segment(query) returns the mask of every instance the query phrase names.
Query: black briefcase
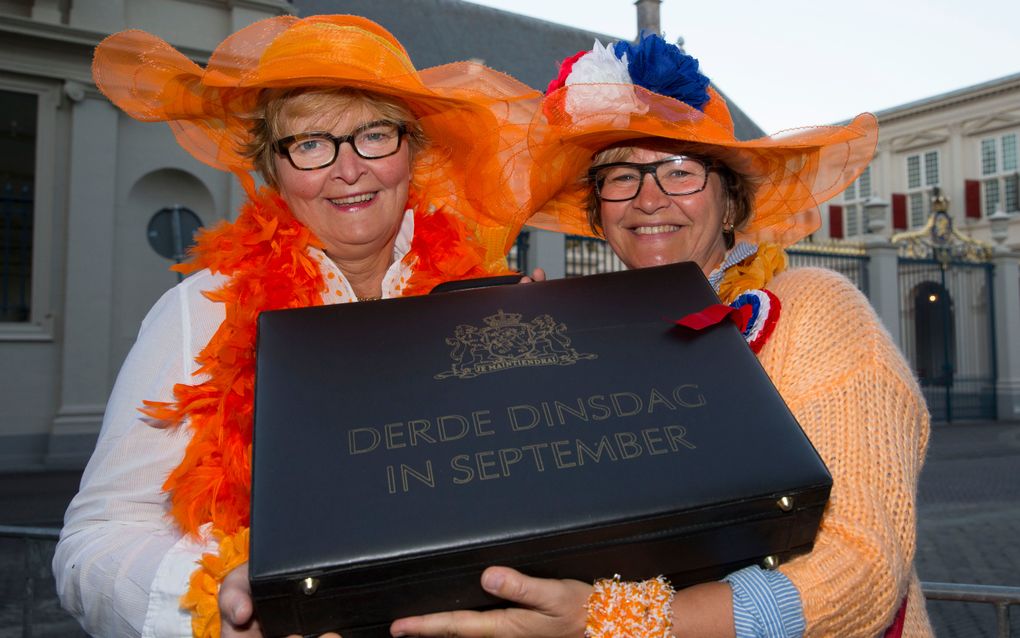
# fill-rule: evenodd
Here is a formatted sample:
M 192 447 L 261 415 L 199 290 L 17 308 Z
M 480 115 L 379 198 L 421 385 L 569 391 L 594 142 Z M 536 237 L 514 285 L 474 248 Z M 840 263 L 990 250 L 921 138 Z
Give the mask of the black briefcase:
M 478 577 L 487 565 L 509 565 L 532 575 L 590 580 L 619 573 L 628 580 L 668 574 L 677 587 L 715 578 L 752 563 L 775 564 L 810 549 L 832 483 L 828 472 L 736 328 L 728 322 L 696 334 L 669 321 L 719 302 L 696 264 L 687 263 L 583 278 L 382 301 L 263 313 L 259 320 L 253 468 L 250 577 L 257 613 L 266 635 L 341 630 L 345 638 L 384 634 L 394 618 L 442 610 L 485 607 L 498 603 L 481 590 Z

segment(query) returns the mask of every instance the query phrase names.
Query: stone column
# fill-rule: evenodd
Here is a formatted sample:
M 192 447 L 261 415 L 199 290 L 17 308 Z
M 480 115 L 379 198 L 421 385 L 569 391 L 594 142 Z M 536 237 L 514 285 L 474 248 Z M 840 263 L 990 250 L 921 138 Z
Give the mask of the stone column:
M 68 107 L 72 109 L 68 152 L 69 180 L 67 202 L 67 241 L 62 319 L 58 328 L 62 345 L 59 402 L 50 437 L 46 464 L 80 464 L 91 454 L 108 398 L 112 376 L 110 368 L 112 306 L 113 258 L 112 242 L 114 237 L 117 133 L 118 113 L 112 105 L 98 94 L 91 91 Z
M 549 279 L 563 278 L 565 274 L 565 234 L 532 228 L 529 231 L 529 243 L 527 263 L 527 274 L 531 273 L 537 266 L 544 269 Z
M 997 380 L 996 386 L 997 400 L 997 412 L 999 420 L 1020 420 L 1020 325 L 1017 320 L 1020 315 L 1020 268 L 1018 268 L 1018 253 L 1002 251 L 996 253 L 993 259 L 994 269 L 994 309 Z
M 902 349 L 902 342 L 900 332 L 900 298 L 898 268 L 898 255 L 896 246 L 883 237 L 871 236 L 864 242 L 865 250 L 869 257 L 868 270 L 868 281 L 869 299 L 884 326 L 888 330 L 897 346 Z

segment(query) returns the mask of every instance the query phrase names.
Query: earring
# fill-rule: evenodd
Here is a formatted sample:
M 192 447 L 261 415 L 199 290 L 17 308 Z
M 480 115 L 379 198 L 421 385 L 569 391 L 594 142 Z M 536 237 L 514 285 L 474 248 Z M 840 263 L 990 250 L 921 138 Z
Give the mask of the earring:
M 734 233 L 735 229 L 734 224 L 730 221 L 728 221 L 723 223 L 722 234 L 726 248 L 729 249 L 733 248 L 735 241 Z
M 732 199 L 727 198 L 723 224 L 723 236 L 732 236 L 734 233 L 734 225 L 731 214 L 732 204 Z

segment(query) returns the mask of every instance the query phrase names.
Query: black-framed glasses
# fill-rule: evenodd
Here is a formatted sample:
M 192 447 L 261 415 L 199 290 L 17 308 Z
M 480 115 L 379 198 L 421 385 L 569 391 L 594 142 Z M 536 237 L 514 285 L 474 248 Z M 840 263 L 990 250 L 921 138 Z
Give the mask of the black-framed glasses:
M 275 150 L 289 160 L 293 167 L 299 170 L 312 170 L 326 167 L 336 162 L 341 144 L 350 143 L 357 156 L 366 159 L 379 159 L 393 155 L 399 151 L 402 139 L 407 130 L 407 124 L 386 120 L 377 120 L 362 125 L 347 136 L 335 136 L 328 132 L 318 131 L 307 132 L 282 138 L 274 143 Z
M 638 196 L 644 181 L 644 175 L 650 174 L 661 191 L 667 195 L 674 196 L 693 194 L 702 191 L 706 187 L 709 173 L 712 169 L 712 164 L 706 160 L 685 156 L 673 156 L 659 161 L 647 163 L 617 162 L 592 166 L 588 172 L 588 179 L 594 186 L 596 196 L 603 201 L 617 202 L 631 200 Z

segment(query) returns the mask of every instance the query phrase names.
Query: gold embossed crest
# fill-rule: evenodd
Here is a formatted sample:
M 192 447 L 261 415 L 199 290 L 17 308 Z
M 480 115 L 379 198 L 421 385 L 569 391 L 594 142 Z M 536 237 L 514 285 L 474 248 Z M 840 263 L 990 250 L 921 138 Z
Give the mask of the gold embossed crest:
M 453 337 L 446 337 L 445 342 L 453 348 L 450 354 L 453 363 L 450 369 L 435 375 L 436 380 L 452 377 L 471 378 L 484 374 L 513 368 L 556 365 L 571 365 L 580 360 L 596 359 L 597 355 L 589 353 L 580 353 L 575 350 L 566 334 L 567 325 L 557 321 L 547 314 L 540 315 L 528 322 L 523 322 L 521 313 L 506 313 L 501 309 L 497 313 L 484 318 L 484 327 L 464 324 L 456 326 Z

